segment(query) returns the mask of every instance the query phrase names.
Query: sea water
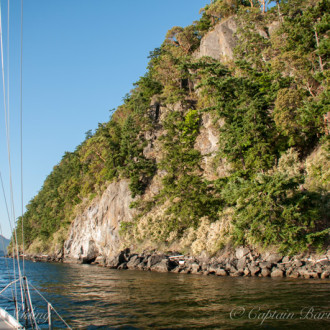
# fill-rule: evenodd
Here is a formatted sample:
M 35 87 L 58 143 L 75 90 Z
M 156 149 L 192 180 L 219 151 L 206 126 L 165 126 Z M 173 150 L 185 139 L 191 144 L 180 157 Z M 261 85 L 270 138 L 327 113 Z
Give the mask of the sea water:
M 329 280 L 308 279 L 227 277 L 147 272 L 143 271 L 115 270 L 89 265 L 46 263 L 35 263 L 25 260 L 25 272 L 30 284 L 39 290 L 73 329 L 255 329 L 330 329 L 330 315 Z M 47 306 L 32 288 L 31 293 L 35 309 L 35 314 L 42 328 L 48 328 L 47 317 Z M 0 291 L 12 278 L 13 263 L 11 259 L 0 258 Z M 10 289 L 5 292 L 5 297 L 0 297 L 0 306 L 13 312 L 13 304 L 10 300 L 12 293 Z M 61 322 L 53 315 L 54 328 L 65 328 Z

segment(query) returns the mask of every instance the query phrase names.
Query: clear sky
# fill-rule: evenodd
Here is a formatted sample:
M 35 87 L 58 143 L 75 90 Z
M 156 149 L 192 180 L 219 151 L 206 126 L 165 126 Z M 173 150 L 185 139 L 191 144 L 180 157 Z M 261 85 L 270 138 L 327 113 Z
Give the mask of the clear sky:
M 23 57 L 23 160 L 24 204 L 28 203 L 38 192 L 46 177 L 60 160 L 65 151 L 72 151 L 83 141 L 88 130 L 97 128 L 98 123 L 108 121 L 110 110 L 120 105 L 125 94 L 132 89 L 132 84 L 145 73 L 150 51 L 161 45 L 168 30 L 175 25 L 185 26 L 200 18 L 199 9 L 209 2 L 208 0 L 128 0 L 124 1 L 106 0 L 24 0 Z M 21 214 L 20 183 L 19 106 L 20 13 L 20 1 L 10 1 L 10 46 L 9 67 L 11 144 L 15 209 L 16 218 Z M 7 201 L 10 200 L 7 152 L 5 140 L 5 121 L 2 90 L 0 96 L 0 169 L 4 182 Z M 11 236 L 2 191 L 0 191 L 0 221 L 3 233 L 6 238 Z M 5 55 L 5 67 L 7 62 L 7 1 L 1 0 Z

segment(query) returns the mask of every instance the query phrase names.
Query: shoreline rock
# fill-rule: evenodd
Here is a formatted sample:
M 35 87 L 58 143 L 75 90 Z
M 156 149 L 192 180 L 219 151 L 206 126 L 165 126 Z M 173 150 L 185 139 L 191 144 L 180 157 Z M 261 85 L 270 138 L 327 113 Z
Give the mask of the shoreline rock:
M 26 259 L 36 262 L 57 262 L 82 264 L 86 263 L 112 269 L 122 269 L 177 273 L 236 277 L 240 276 L 249 277 L 295 278 L 314 279 L 328 279 L 330 276 L 330 251 L 317 259 L 313 259 L 310 254 L 303 257 L 295 256 L 283 256 L 277 253 L 269 253 L 260 254 L 245 247 L 241 247 L 219 257 L 214 257 L 209 259 L 180 255 L 177 253 L 168 253 L 166 254 L 155 251 L 152 252 L 134 253 L 127 249 L 110 258 L 101 255 L 91 260 L 67 258 L 61 254 L 53 255 L 41 255 L 25 256 Z
M 134 253 L 131 254 L 125 250 L 125 262 L 128 266 L 127 269 L 143 270 L 147 270 L 159 272 L 168 272 L 190 274 L 225 276 L 230 276 L 235 277 L 239 276 L 252 277 L 292 278 L 319 279 L 326 279 L 330 277 L 330 265 L 329 254 L 323 256 L 317 260 L 313 260 L 308 256 L 304 257 L 292 256 L 294 257 L 283 256 L 277 253 L 267 253 L 261 255 L 247 248 L 238 248 L 234 251 L 225 257 L 212 258 L 207 260 L 203 259 L 199 259 L 191 256 L 178 256 L 170 253 L 166 254 L 154 252 L 145 252 L 140 254 Z M 113 260 L 118 260 L 118 255 L 98 265 L 100 266 L 112 268 Z M 119 265 L 116 269 L 122 269 Z

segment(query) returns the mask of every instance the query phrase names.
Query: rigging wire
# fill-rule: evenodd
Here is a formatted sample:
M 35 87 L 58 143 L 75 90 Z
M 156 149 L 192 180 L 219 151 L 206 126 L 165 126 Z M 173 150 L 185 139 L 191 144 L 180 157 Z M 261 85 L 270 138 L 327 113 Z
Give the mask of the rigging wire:
M 6 133 L 6 138 L 8 142 L 7 120 L 8 121 L 7 115 L 6 96 L 5 82 L 4 73 L 4 66 L 3 53 L 2 32 L 2 18 L 1 5 L 1 1 L 0 3 L 0 33 L 1 53 L 1 57 L 2 73 L 3 93 L 4 108 L 5 112 Z M 6 205 L 7 211 L 9 224 L 10 226 L 11 232 L 13 232 L 12 225 L 9 213 L 8 206 L 7 202 L 6 201 Z M 15 265 L 15 261 L 13 257 L 13 262 L 14 278 L 16 279 Z M 2 186 L 4 194 L 5 197 L 5 194 L 3 185 L 2 176 L 1 178 Z M 15 297 L 17 297 L 17 289 L 15 284 Z M 15 251 L 15 247 L 13 242 L 13 251 Z M 16 309 L 16 314 L 17 312 L 17 307 Z
M 6 208 L 10 227 L 13 234 L 13 248 L 14 254 L 13 258 L 14 270 L 14 280 L 4 289 L 0 293 L 4 292 L 9 285 L 15 284 L 15 296 L 13 295 L 17 319 L 19 318 L 18 311 L 16 285 L 19 281 L 22 301 L 22 310 L 28 312 L 32 328 L 39 329 L 33 307 L 30 292 L 29 285 L 48 303 L 48 311 L 50 314 L 52 309 L 59 318 L 67 327 L 68 329 L 72 329 L 57 312 L 54 307 L 50 304 L 34 286 L 28 282 L 25 273 L 25 266 L 24 257 L 25 253 L 24 248 L 24 228 L 23 213 L 24 209 L 23 190 L 23 86 L 22 82 L 23 78 L 23 0 L 21 0 L 21 11 L 20 26 L 21 30 L 20 37 L 21 38 L 20 43 L 20 137 L 21 177 L 21 215 L 22 233 L 23 270 L 24 276 L 22 276 L 19 257 L 19 249 L 17 235 L 17 229 L 15 223 L 15 210 L 13 194 L 11 159 L 10 146 L 10 110 L 9 99 L 10 95 L 9 90 L 9 54 L 10 56 L 9 47 L 10 35 L 9 31 L 10 5 L 10 0 L 8 1 L 7 54 L 7 82 L 8 86 L 7 91 L 7 99 L 6 97 L 5 74 L 3 44 L 2 23 L 1 0 L 0 1 L 0 39 L 3 92 L 5 115 L 7 150 L 8 154 L 9 172 L 10 192 L 12 212 L 11 213 L 12 219 L 11 219 L 6 197 L 2 177 L 0 173 L 1 184 L 5 200 Z M 18 279 L 16 279 L 15 266 L 15 247 L 16 249 L 16 253 L 18 273 Z M 7 264 L 8 271 L 9 273 L 9 268 Z M 14 226 L 11 225 L 13 221 Z M 1 225 L 0 230 L 2 234 Z M 24 301 L 26 305 L 25 308 Z
M 0 232 L 1 236 L 2 236 L 0 240 L 1 240 L 2 244 L 3 252 L 5 252 L 6 248 L 4 242 L 4 238 L 1 225 L 0 223 Z M 8 277 L 11 281 L 11 272 L 10 272 L 8 263 L 7 258 L 3 258 L 5 259 L 5 263 Z M 15 302 L 15 295 L 12 287 L 11 286 L 12 296 L 12 301 Z M 7 299 L 9 300 L 10 299 L 6 297 L 6 299 Z
M 8 128 L 8 132 L 7 137 L 9 142 L 8 143 L 7 148 L 9 151 L 10 141 L 10 75 L 9 77 L 10 69 L 10 37 L 10 2 L 11 1 L 7 0 L 7 62 L 6 60 L 7 68 L 7 100 L 6 102 L 7 106 L 6 119 L 7 117 L 6 126 L 6 131 Z M 11 203 L 12 208 L 11 210 L 13 222 L 15 219 L 15 207 L 13 203 L 14 202 Z M 14 275 L 16 269 L 15 258 L 13 258 L 13 263 Z M 17 291 L 16 285 L 17 285 L 15 282 L 15 291 Z M 11 194 L 11 199 L 13 202 L 13 197 Z M 17 241 L 17 239 L 15 236 L 15 241 Z M 14 243 L 13 245 L 13 252 L 14 250 Z M 17 255 L 19 253 L 18 249 L 17 251 Z M 17 299 L 17 293 L 16 295 L 16 301 Z M 11 179 L 11 174 L 10 176 L 10 181 Z M 15 222 L 14 223 L 14 227 L 15 226 Z M 10 164 L 10 159 L 9 162 Z M 10 168 L 11 170 L 11 165 Z
M 23 86 L 22 82 L 23 78 L 23 0 L 21 0 L 21 19 L 20 24 L 21 24 L 20 47 L 21 45 L 20 52 L 20 145 L 21 167 L 21 225 L 22 249 L 23 259 L 22 257 L 23 267 L 23 274 L 25 277 L 25 253 L 24 232 L 23 217 L 24 211 L 23 188 Z
M 35 291 L 50 307 L 56 314 L 62 322 L 66 325 L 68 329 L 72 329 L 59 314 L 55 309 L 43 295 L 30 283 L 30 285 Z
M 2 190 L 4 198 L 5 206 L 7 214 L 8 220 L 9 220 L 10 228 L 10 229 L 12 233 L 12 228 L 10 220 L 10 218 L 7 201 L 4 187 L 2 178 L 1 171 L 0 172 L 0 178 Z M 10 273 L 8 262 L 6 258 L 5 257 L 5 262 L 9 278 L 11 277 L 11 271 Z M 13 299 L 15 299 L 15 295 L 12 287 L 11 287 Z M 0 229 L 2 237 L 3 237 L 2 228 L 0 223 Z M 5 251 L 4 242 L 2 239 L 3 247 L 4 251 Z
M 9 170 L 10 193 L 11 205 L 12 221 L 15 220 L 15 210 L 13 194 L 12 173 L 11 159 L 10 146 L 10 124 L 9 126 L 10 118 L 10 108 L 6 96 L 5 73 L 4 62 L 3 45 L 2 20 L 1 1 L 0 3 L 0 35 L 1 57 L 2 78 L 3 86 L 3 93 L 4 103 L 5 117 L 6 135 L 7 147 Z M 23 294 L 23 285 L 20 266 L 19 259 L 19 252 L 17 236 L 16 226 L 14 226 L 14 235 L 15 247 L 13 246 L 14 252 L 16 246 L 16 254 L 17 262 L 18 276 L 20 280 L 20 286 L 22 305 L 24 301 Z M 9 4 L 9 0 L 8 1 L 8 12 L 7 27 L 9 31 L 9 19 L 10 13 Z M 14 272 L 14 276 L 16 277 L 15 270 L 15 262 L 13 257 Z M 18 320 L 18 312 L 16 309 L 16 316 Z M 9 78 L 9 65 L 8 67 L 8 80 Z M 15 286 L 15 292 L 17 297 L 16 286 Z M 7 59 L 7 64 L 9 63 L 9 59 Z M 7 40 L 8 45 L 10 40 Z
M 0 239 L 2 243 L 3 252 L 5 253 L 6 249 L 4 241 L 4 238 L 1 223 L 0 226 L 0 231 L 1 237 Z M 3 258 L 5 259 L 5 263 L 8 277 L 11 281 L 11 272 L 10 272 L 8 263 L 7 258 Z M 13 290 L 13 288 L 11 288 L 12 291 L 13 301 L 15 301 L 15 296 Z M 7 299 L 9 299 L 8 297 Z

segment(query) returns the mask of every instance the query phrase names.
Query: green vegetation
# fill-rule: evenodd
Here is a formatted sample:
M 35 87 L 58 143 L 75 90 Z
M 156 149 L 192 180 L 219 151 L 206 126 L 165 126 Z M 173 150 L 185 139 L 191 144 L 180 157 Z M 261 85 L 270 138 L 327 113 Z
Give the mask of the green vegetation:
M 295 253 L 308 248 L 321 248 L 329 239 L 328 219 L 329 209 L 328 127 L 323 118 L 329 110 L 329 60 L 330 0 L 278 0 L 273 8 L 266 12 L 267 1 L 215 0 L 201 9 L 201 19 L 188 27 L 175 27 L 168 31 L 164 43 L 151 53 L 147 73 L 135 84 L 135 88 L 124 99 L 124 104 L 117 109 L 109 122 L 100 124 L 95 133 L 87 132 L 85 141 L 71 153 L 66 153 L 48 177 L 38 195 L 29 203 L 24 218 L 27 247 L 35 240 L 50 242 L 55 232 L 68 227 L 75 213 L 75 206 L 102 193 L 110 182 L 123 178 L 129 179 L 132 196 L 141 196 L 134 204 L 139 213 L 133 222 L 122 222 L 121 233 L 131 240 L 149 240 L 157 244 L 178 242 L 194 231 L 196 237 L 200 231 L 207 239 L 212 227 L 227 236 L 223 241 L 219 238 L 218 245 L 230 243 L 266 247 L 273 246 L 284 252 Z M 218 23 L 234 15 L 237 26 L 237 46 L 234 52 L 234 59 L 222 62 L 209 58 L 196 59 L 194 53 L 199 46 L 202 37 Z M 203 127 L 202 118 L 207 114 L 214 118 L 214 126 L 218 127 L 219 147 L 212 164 L 215 169 L 225 160 L 230 166 L 230 170 L 214 179 L 207 176 L 202 165 L 205 156 L 196 147 L 196 141 Z M 145 136 L 156 133 L 159 148 L 157 158 L 146 157 L 144 150 L 150 143 Z M 161 186 L 157 195 L 145 197 L 144 192 L 155 175 L 161 179 Z M 197 237 L 200 246 L 207 246 Z M 151 104 L 157 104 L 158 109 L 151 108 Z
M 299 176 L 290 177 L 285 173 L 276 172 L 271 175 L 267 174 L 258 174 L 252 178 L 246 179 L 238 178 L 227 185 L 223 191 L 227 198 L 228 203 L 235 207 L 233 239 L 239 244 L 248 243 L 252 245 L 260 245 L 264 247 L 271 246 L 278 246 L 281 252 L 285 252 L 296 253 L 304 250 L 307 246 L 319 243 L 318 238 L 326 236 L 328 230 L 320 231 L 317 236 L 314 233 L 318 221 L 320 226 L 321 213 L 321 200 L 319 195 L 311 192 L 298 190 L 299 186 L 303 181 L 303 177 Z
M 218 200 L 211 185 L 202 176 L 199 165 L 201 158 L 200 152 L 194 149 L 194 143 L 199 132 L 200 120 L 197 110 L 188 110 L 184 117 L 178 112 L 169 113 L 164 123 L 164 128 L 167 134 L 162 137 L 164 155 L 160 167 L 168 173 L 163 178 L 163 188 L 159 196 L 157 196 L 158 202 L 169 198 L 173 203 L 168 208 L 166 212 L 172 216 L 170 221 L 166 223 L 169 231 L 177 231 L 179 235 L 183 233 L 186 228 L 199 226 L 199 218 L 208 215 L 211 219 L 215 220 L 219 206 Z

